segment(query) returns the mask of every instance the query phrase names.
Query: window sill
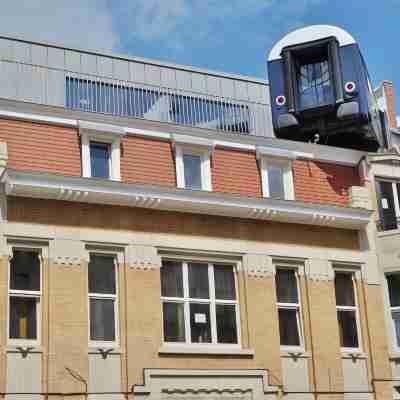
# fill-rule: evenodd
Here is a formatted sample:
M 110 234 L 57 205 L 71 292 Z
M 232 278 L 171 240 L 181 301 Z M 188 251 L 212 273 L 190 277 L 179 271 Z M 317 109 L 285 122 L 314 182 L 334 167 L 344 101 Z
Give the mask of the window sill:
M 6 348 L 6 353 L 27 353 L 25 354 L 34 353 L 43 353 L 43 347 L 40 345 L 31 344 L 24 342 L 26 343 L 16 344 L 8 344 Z
M 244 349 L 237 347 L 212 346 L 172 345 L 162 345 L 157 352 L 161 355 L 185 354 L 192 355 L 230 355 L 248 357 L 254 357 L 254 349 Z
M 367 359 L 368 357 L 369 356 L 365 353 L 356 349 L 354 350 L 350 350 L 343 350 L 341 351 L 342 355 L 342 359 Z
M 100 354 L 100 356 L 103 352 L 109 354 L 122 354 L 122 352 L 118 345 L 114 347 L 112 346 L 106 346 L 102 345 L 104 346 L 89 346 L 88 350 L 88 354 Z
M 306 351 L 302 348 L 290 348 L 292 349 L 286 348 L 281 348 L 281 349 L 280 353 L 282 358 L 311 358 L 311 353 Z
M 377 233 L 378 237 L 382 237 L 391 236 L 399 235 L 400 233 L 400 229 L 393 229 L 391 230 L 381 231 Z
M 395 361 L 399 361 L 400 359 L 400 351 L 394 351 L 389 354 L 389 359 Z

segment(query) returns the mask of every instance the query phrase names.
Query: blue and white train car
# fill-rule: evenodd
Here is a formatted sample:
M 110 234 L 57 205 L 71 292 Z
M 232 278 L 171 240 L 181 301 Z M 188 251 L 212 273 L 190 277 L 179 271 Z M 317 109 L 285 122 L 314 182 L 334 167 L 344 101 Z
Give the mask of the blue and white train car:
M 333 26 L 316 25 L 300 29 L 288 34 L 275 45 L 269 54 L 268 65 L 273 125 L 276 137 L 299 141 L 314 142 L 341 147 L 372 151 L 385 146 L 385 116 L 380 112 L 375 98 L 366 66 L 358 45 L 352 36 L 344 30 Z

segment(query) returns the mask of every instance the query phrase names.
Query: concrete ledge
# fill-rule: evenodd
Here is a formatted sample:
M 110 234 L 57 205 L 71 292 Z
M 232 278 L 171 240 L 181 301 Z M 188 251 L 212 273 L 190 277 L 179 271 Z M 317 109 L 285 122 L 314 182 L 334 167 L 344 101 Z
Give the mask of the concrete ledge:
M 182 345 L 164 345 L 159 348 L 158 353 L 161 355 L 186 354 L 191 355 L 228 355 L 249 357 L 253 357 L 255 353 L 253 349 L 245 349 L 228 347 L 220 346 L 214 346 Z

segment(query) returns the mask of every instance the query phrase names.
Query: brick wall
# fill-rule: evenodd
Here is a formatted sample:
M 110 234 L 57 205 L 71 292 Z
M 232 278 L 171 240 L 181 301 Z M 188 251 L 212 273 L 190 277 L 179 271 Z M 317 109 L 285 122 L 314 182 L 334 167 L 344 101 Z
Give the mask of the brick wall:
M 56 173 L 72 176 L 81 176 L 80 146 L 78 133 L 76 129 L 44 124 L 0 119 L 0 140 L 7 142 L 9 159 L 9 167 L 20 170 Z
M 349 203 L 349 188 L 354 185 L 360 185 L 360 180 L 356 167 L 343 166 L 327 163 L 302 160 L 295 160 L 293 167 L 293 175 L 295 190 L 295 199 L 306 202 L 347 206 Z
M 382 84 L 386 99 L 387 111 L 387 115 L 390 129 L 391 128 L 396 128 L 397 126 L 397 121 L 396 116 L 397 118 L 396 101 L 396 95 L 394 86 L 393 82 L 389 81 L 383 81 Z

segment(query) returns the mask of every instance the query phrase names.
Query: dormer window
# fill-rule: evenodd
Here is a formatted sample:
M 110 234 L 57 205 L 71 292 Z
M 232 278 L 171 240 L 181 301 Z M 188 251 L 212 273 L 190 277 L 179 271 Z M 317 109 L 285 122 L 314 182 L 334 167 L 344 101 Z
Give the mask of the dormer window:
M 84 121 L 79 121 L 79 132 L 81 137 L 82 167 L 82 176 L 103 179 L 107 179 L 121 181 L 120 168 L 120 158 L 121 138 L 126 134 L 122 127 L 104 124 L 93 123 Z
M 90 157 L 91 173 L 91 177 L 101 178 L 106 179 L 110 179 L 110 171 L 111 157 L 110 144 L 106 143 L 96 142 L 90 142 Z
M 173 135 L 173 143 L 175 156 L 177 187 L 194 190 L 203 190 L 210 191 L 212 190 L 211 167 L 211 156 L 214 146 L 213 141 L 201 138 L 196 138 L 179 135 Z

